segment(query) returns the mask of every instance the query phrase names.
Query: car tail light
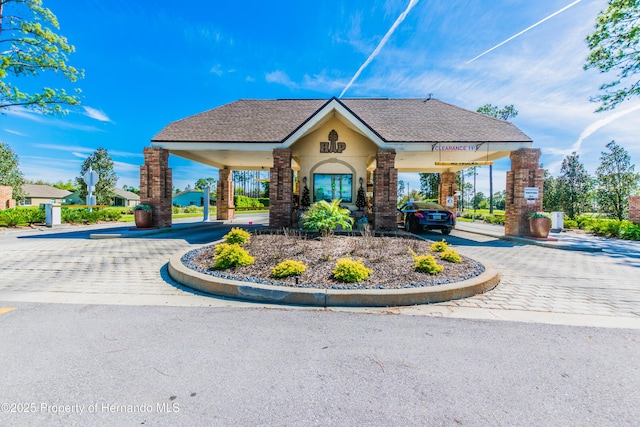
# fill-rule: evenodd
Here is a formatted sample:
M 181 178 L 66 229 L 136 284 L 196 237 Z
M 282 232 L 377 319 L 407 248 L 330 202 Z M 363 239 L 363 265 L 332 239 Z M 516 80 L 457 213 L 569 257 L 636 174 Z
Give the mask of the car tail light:
M 422 213 L 418 212 L 417 213 L 416 211 L 415 216 L 419 218 L 424 218 L 424 215 Z

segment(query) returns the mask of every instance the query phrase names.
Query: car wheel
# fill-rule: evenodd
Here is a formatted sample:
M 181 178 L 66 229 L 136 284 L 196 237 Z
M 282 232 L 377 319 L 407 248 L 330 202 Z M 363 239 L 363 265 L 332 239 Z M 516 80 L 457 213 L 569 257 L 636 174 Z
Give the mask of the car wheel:
M 412 218 L 408 217 L 405 219 L 404 228 L 406 232 L 411 232 L 411 219 Z
M 441 230 L 443 235 L 449 235 L 451 233 L 452 229 L 453 228 L 445 228 Z

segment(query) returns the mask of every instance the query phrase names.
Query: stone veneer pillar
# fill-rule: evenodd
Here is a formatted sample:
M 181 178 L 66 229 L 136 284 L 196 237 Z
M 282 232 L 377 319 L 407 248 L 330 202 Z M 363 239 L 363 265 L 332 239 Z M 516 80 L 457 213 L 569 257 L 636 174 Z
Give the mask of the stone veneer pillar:
M 640 225 L 640 196 L 629 196 L 629 221 L 633 222 Z
M 523 236 L 530 235 L 528 217 L 531 213 L 543 210 L 543 192 L 544 170 L 539 167 L 539 161 L 541 154 L 540 149 L 523 148 L 513 152 L 510 154 L 511 166 L 511 170 L 507 172 L 506 185 L 505 235 L 514 236 Z M 537 187 L 539 192 L 539 199 L 525 199 L 524 194 L 525 187 Z
M 140 200 L 141 204 L 149 204 L 152 208 L 152 227 L 165 228 L 172 226 L 172 172 L 168 165 L 169 151 L 158 147 L 145 147 L 143 151 L 145 161 L 144 165 L 140 167 Z
M 12 199 L 12 186 L 0 186 L 0 210 L 9 209 L 15 208 L 15 200 Z
M 457 198 L 454 193 L 457 189 L 456 178 L 456 173 L 452 172 L 444 172 L 440 174 L 440 181 L 438 195 L 438 201 L 440 205 L 453 212 L 455 217 L 457 211 Z M 453 197 L 453 207 L 447 206 L 446 201 L 447 197 Z
M 235 218 L 234 191 L 232 177 L 232 171 L 229 169 L 219 169 L 219 178 L 217 184 L 216 207 L 216 219 L 221 220 L 231 220 Z
M 273 149 L 273 166 L 270 170 L 270 185 L 269 190 L 270 198 L 269 227 L 291 227 L 293 210 L 293 171 L 291 167 L 292 154 L 290 149 Z
M 376 168 L 374 172 L 374 206 L 373 210 L 374 218 L 374 229 L 379 230 L 393 230 L 397 228 L 396 216 L 397 208 L 397 197 L 398 171 L 395 167 L 395 160 L 396 152 L 392 149 L 378 149 L 376 156 Z

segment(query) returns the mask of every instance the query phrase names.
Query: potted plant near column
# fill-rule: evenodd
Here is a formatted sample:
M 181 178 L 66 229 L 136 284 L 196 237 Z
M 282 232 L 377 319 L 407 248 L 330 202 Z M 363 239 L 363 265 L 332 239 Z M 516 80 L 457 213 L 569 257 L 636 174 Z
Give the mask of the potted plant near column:
M 547 238 L 551 228 L 551 215 L 547 213 L 543 212 L 534 212 L 528 216 L 529 222 L 529 226 L 532 237 Z
M 150 205 L 146 204 L 137 204 L 133 209 L 134 213 L 134 217 L 135 223 L 137 228 L 150 228 L 152 225 L 152 209 Z

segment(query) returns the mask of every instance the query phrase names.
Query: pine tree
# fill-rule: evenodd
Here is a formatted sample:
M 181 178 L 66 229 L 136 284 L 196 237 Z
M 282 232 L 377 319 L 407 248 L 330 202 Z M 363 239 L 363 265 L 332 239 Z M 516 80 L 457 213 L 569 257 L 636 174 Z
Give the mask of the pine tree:
M 360 211 L 361 210 L 366 206 L 366 195 L 363 187 L 360 184 L 357 195 L 356 204 L 356 205 Z
M 305 185 L 303 191 L 302 197 L 300 202 L 301 206 L 306 208 L 306 207 L 310 206 L 311 202 L 310 201 L 310 193 L 308 188 L 305 183 Z

